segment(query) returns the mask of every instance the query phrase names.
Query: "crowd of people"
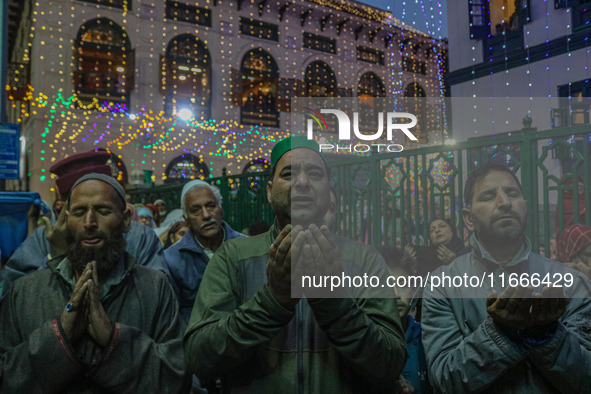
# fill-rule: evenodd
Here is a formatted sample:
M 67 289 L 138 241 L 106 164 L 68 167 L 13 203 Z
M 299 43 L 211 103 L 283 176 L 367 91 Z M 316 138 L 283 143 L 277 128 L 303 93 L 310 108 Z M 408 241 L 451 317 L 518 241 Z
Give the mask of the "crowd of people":
M 428 245 L 385 246 L 378 249 L 334 234 L 337 197 L 331 187 L 331 171 L 315 142 L 298 136 L 278 141 L 271 153 L 272 173 L 265 192 L 276 217 L 274 223 L 257 222 L 243 235 L 224 221 L 223 199 L 218 188 L 198 179 L 184 184 L 177 209 L 169 210 L 163 199 L 142 205 L 131 204 L 120 184 L 110 174 L 106 152 L 89 152 L 68 157 L 52 167 L 59 195 L 51 212 L 6 262 L 0 305 L 0 393 L 73 392 L 162 393 L 247 392 L 372 392 L 404 393 L 459 392 L 588 393 L 591 381 L 591 226 L 570 222 L 557 239 L 558 262 L 534 253 L 525 232 L 529 210 L 519 180 L 509 168 L 491 163 L 479 166 L 468 175 L 464 188 L 463 222 L 471 234 L 467 245 L 458 235 L 454 223 L 440 217 L 428 224 Z M 305 286 L 304 277 L 332 278 L 365 277 L 377 278 L 382 286 Z M 460 278 L 467 275 L 483 279 L 478 286 L 435 285 L 436 279 L 447 276 Z M 422 278 L 421 285 L 384 286 L 392 278 Z M 511 274 L 529 281 L 505 281 Z M 554 278 L 572 278 L 558 287 Z

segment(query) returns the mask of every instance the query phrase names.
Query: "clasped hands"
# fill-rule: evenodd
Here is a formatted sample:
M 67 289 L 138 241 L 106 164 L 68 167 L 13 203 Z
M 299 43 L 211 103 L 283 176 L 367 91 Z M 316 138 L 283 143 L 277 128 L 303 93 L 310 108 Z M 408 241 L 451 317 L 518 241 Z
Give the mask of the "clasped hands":
M 538 339 L 545 334 L 553 334 L 556 329 L 556 324 L 565 311 L 568 301 L 560 287 L 544 287 L 540 293 L 534 293 L 534 287 L 508 287 L 498 296 L 495 290 L 487 297 L 487 312 L 491 317 L 496 325 L 505 333 L 516 333 L 521 329 L 529 338 Z
M 85 269 L 78 279 L 69 301 L 62 313 L 60 319 L 61 326 L 64 331 L 65 336 L 73 343 L 82 337 L 85 333 L 89 335 L 92 340 L 103 347 L 107 345 L 111 336 L 113 326 L 100 301 L 99 285 L 96 262 L 92 261 L 86 265 Z
M 300 225 L 286 225 L 269 249 L 269 256 L 266 270 L 269 284 L 272 294 L 279 303 L 286 308 L 293 309 L 303 294 L 303 292 L 292 299 L 292 284 L 295 290 L 301 288 L 301 283 L 293 282 L 301 280 L 302 275 L 341 275 L 342 271 L 340 254 L 330 231 L 326 225 L 319 226 L 312 224 L 305 229 Z

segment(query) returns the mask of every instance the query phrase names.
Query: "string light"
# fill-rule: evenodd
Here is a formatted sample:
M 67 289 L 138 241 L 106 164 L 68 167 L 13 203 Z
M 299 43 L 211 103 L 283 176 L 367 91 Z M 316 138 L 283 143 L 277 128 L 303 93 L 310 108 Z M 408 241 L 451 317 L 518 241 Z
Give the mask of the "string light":
M 33 156 L 41 162 L 39 180 L 48 180 L 49 167 L 64 156 L 94 148 L 106 148 L 118 158 L 134 167 L 153 171 L 155 180 L 166 179 L 164 156 L 170 157 L 170 152 L 200 158 L 211 174 L 219 174 L 223 162 L 229 174 L 242 172 L 244 165 L 259 169 L 268 157 L 274 142 L 289 135 L 283 114 L 289 114 L 289 98 L 293 96 L 386 96 L 388 89 L 396 97 L 403 97 L 405 87 L 415 81 L 431 96 L 443 95 L 440 61 L 445 55 L 445 44 L 411 28 L 400 30 L 399 23 L 388 12 L 360 4 L 349 4 L 331 0 L 313 0 L 307 16 L 295 5 L 240 2 L 242 11 L 226 13 L 228 7 L 207 1 L 199 7 L 181 2 L 165 2 L 163 19 L 158 20 L 156 3 L 143 2 L 133 9 L 127 0 L 85 0 L 63 8 L 42 7 L 40 1 L 35 2 L 32 14 L 30 32 L 19 56 L 23 64 L 31 63 L 43 77 L 43 91 L 23 84 L 25 69 L 19 70 L 9 82 L 8 92 L 14 114 L 27 127 L 40 127 L 40 137 Z M 248 48 L 237 48 L 235 35 L 252 38 Z M 307 34 L 303 37 L 284 29 L 282 25 L 301 26 Z M 210 40 L 215 38 L 217 64 L 212 64 Z M 343 64 L 339 56 L 349 53 L 357 58 Z M 32 60 L 31 49 L 33 42 L 40 47 Z M 212 17 L 215 12 L 220 25 L 212 28 Z M 150 71 L 160 72 L 156 81 L 151 81 Z M 426 75 L 432 67 L 437 69 L 437 77 Z M 336 135 L 329 135 L 326 143 L 336 142 Z M 349 79 L 363 69 L 356 82 Z M 389 89 L 383 79 L 390 72 Z M 212 86 L 223 88 L 221 92 L 212 93 Z M 310 60 L 302 65 L 303 55 L 310 55 Z M 242 59 L 239 67 L 233 69 L 237 59 Z M 360 17 L 365 24 L 360 30 L 358 21 Z M 399 64 L 402 51 L 406 64 Z

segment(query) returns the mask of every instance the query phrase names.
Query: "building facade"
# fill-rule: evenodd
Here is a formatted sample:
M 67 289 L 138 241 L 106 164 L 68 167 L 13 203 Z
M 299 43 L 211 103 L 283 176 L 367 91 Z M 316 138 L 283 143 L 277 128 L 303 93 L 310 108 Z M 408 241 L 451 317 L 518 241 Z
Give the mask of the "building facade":
M 352 1 L 313 0 L 309 1 L 215 0 L 199 1 L 92 0 L 11 1 L 11 58 L 9 77 L 9 122 L 20 122 L 26 163 L 22 181 L 13 188 L 35 190 L 51 201 L 54 184 L 49 169 L 53 163 L 68 155 L 93 149 L 105 149 L 111 152 L 114 175 L 123 183 L 143 182 L 144 177 L 156 184 L 200 177 L 220 176 L 224 167 L 229 174 L 265 169 L 274 142 L 289 134 L 291 97 L 441 97 L 445 91 L 442 76 L 446 63 L 446 44 L 411 29 L 405 29 L 385 11 Z M 423 133 L 420 143 L 429 143 L 429 134 Z
M 455 140 L 460 141 L 484 135 L 514 131 L 523 128 L 523 122 L 541 130 L 589 123 L 591 89 L 590 76 L 591 55 L 589 50 L 591 45 L 591 2 L 584 0 L 466 0 L 448 3 L 449 49 L 449 72 L 447 76 L 452 98 L 483 98 L 495 101 L 501 106 L 494 127 L 477 127 L 461 108 L 453 111 L 452 120 Z M 508 111 L 501 98 L 522 98 L 524 105 L 518 110 Z

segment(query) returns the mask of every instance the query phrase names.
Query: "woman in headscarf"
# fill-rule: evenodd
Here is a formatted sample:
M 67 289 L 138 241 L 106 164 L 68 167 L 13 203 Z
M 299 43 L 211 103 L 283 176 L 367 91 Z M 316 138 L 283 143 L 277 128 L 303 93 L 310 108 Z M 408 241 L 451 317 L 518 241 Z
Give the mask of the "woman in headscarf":
M 446 219 L 437 218 L 431 221 L 428 226 L 429 236 L 429 246 L 419 246 L 407 245 L 405 249 L 406 253 L 416 262 L 416 270 L 419 275 L 423 276 L 440 266 L 450 264 L 456 257 L 468 252 L 469 250 L 458 236 L 455 227 Z
M 155 229 L 156 227 L 154 222 L 153 215 L 152 211 L 148 208 L 142 207 L 137 210 L 137 212 L 139 219 L 139 223 L 143 224 L 150 228 Z
M 591 280 L 591 227 L 581 224 L 574 224 L 566 228 L 559 237 L 557 248 L 558 260 L 573 268 L 577 269 L 586 275 Z
M 181 240 L 187 231 L 189 231 L 189 227 L 185 221 L 178 221 L 170 227 L 167 233 L 166 241 L 164 244 L 163 249 L 165 249 L 172 245 Z
M 562 211 L 563 221 L 563 225 L 565 229 L 575 223 L 575 215 L 578 215 L 578 222 L 584 221 L 586 205 L 585 204 L 585 192 L 583 178 L 577 178 L 577 191 L 578 207 L 575 206 L 574 197 L 574 190 L 572 186 L 562 190 L 562 195 L 563 197 L 562 204 L 557 207 L 555 215 L 555 235 L 558 239 L 559 224 L 559 212 Z M 560 180 L 559 185 L 566 186 L 572 185 L 573 182 L 572 177 L 564 175 Z

